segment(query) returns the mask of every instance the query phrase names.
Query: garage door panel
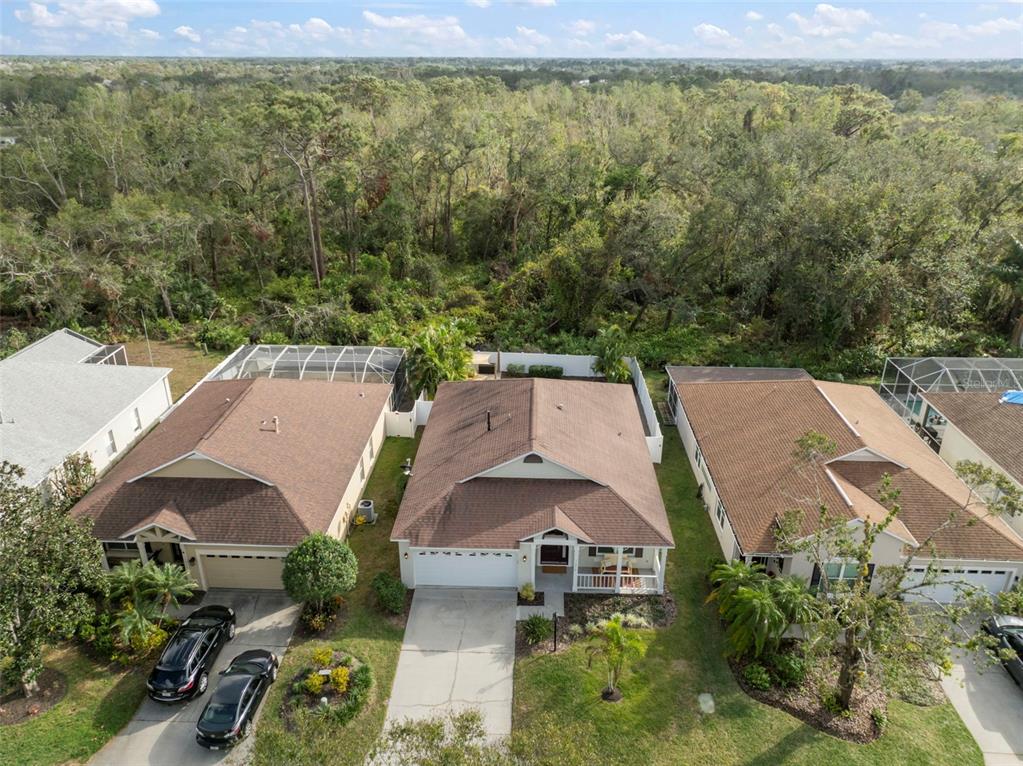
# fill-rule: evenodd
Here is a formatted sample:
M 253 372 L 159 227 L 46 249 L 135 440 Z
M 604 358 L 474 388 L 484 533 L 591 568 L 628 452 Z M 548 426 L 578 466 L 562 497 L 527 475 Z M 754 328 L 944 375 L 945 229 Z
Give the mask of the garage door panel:
M 415 586 L 496 587 L 517 587 L 518 571 L 515 551 L 469 551 L 431 550 L 412 550 L 415 572 Z
M 934 584 L 916 589 L 905 596 L 905 601 L 936 601 L 940 603 L 949 603 L 955 601 L 959 596 L 961 585 L 985 590 L 993 595 L 1010 586 L 1012 570 L 995 566 L 988 567 L 971 567 L 959 569 L 944 567 L 937 572 L 938 579 Z M 906 574 L 905 585 L 910 586 L 922 582 L 926 576 L 926 567 L 914 567 Z
M 200 554 L 207 587 L 280 590 L 284 587 L 281 578 L 283 563 L 283 557 L 242 554 Z

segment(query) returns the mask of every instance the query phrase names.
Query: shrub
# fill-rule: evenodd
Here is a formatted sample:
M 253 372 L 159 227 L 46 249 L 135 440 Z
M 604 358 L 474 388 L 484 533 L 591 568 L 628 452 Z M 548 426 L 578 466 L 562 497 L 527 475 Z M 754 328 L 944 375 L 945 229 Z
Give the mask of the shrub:
M 287 345 L 291 343 L 289 336 L 282 332 L 270 330 L 270 331 L 262 332 L 259 337 L 260 344 L 273 345 Z
M 883 732 L 887 728 L 889 721 L 887 713 L 885 710 L 878 708 L 873 708 L 870 712 L 870 716 L 875 726 L 879 732 Z
M 328 646 L 317 648 L 312 654 L 312 661 L 314 665 L 321 668 L 325 668 L 333 662 L 334 652 L 332 648 Z
M 311 672 L 304 680 L 303 685 L 306 692 L 312 695 L 318 695 L 322 693 L 323 688 L 325 681 L 325 677 L 317 672 Z
M 329 715 L 335 724 L 344 725 L 354 718 L 364 705 L 372 682 L 372 675 L 368 665 L 362 665 L 350 673 L 348 681 L 348 689 L 347 694 L 339 704 L 325 708 L 317 708 L 318 711 L 322 710 L 324 715 Z
M 227 352 L 232 351 L 248 341 L 248 335 L 245 330 L 235 325 L 214 321 L 204 321 L 201 326 L 196 336 L 197 343 L 204 344 L 211 349 Z
M 387 572 L 380 572 L 373 578 L 372 585 L 380 607 L 393 614 L 401 614 L 404 610 L 406 599 L 407 589 L 400 579 Z
M 633 628 L 650 628 L 651 626 L 649 620 L 642 616 L 634 613 L 627 613 L 623 615 L 622 622 L 626 627 Z
M 568 633 L 571 638 L 576 639 L 580 638 L 584 635 L 584 630 L 582 626 L 576 623 L 572 623 L 568 628 Z
M 766 668 L 762 665 L 758 663 L 751 663 L 744 669 L 743 674 L 745 681 L 753 688 L 762 691 L 766 691 L 771 688 L 771 678 Z
M 523 364 L 512 363 L 514 364 L 509 364 L 503 374 L 507 377 L 517 378 L 526 377 L 526 366 Z
M 313 610 L 303 610 L 301 619 L 304 626 L 312 632 L 319 632 L 325 630 L 330 620 L 330 616 L 324 612 Z
M 543 615 L 535 614 L 526 619 L 523 624 L 523 634 L 525 639 L 528 644 L 533 645 L 537 644 L 550 638 L 553 634 L 553 626 L 552 621 Z
M 331 597 L 349 592 L 355 587 L 358 567 L 357 559 L 345 542 L 321 533 L 315 533 L 307 537 L 285 556 L 282 577 L 282 581 L 289 596 L 295 601 L 311 603 L 318 611 L 322 611 L 325 604 Z
M 534 584 L 527 582 L 520 587 L 519 594 L 523 600 L 531 602 L 535 599 L 536 593 Z
M 370 313 L 377 311 L 383 307 L 383 301 L 377 290 L 378 282 L 368 275 L 360 274 L 351 279 L 347 288 L 352 308 L 359 313 Z
M 529 375 L 533 377 L 544 378 L 563 378 L 564 371 L 562 367 L 551 365 L 531 365 L 529 368 Z
M 330 675 L 330 685 L 337 694 L 343 694 L 348 690 L 350 677 L 350 671 L 348 667 L 342 667 L 332 669 Z
M 804 682 L 806 675 L 806 664 L 804 658 L 798 655 L 789 653 L 775 655 L 771 658 L 772 674 L 778 684 L 785 687 L 798 687 Z
M 838 690 L 832 688 L 822 691 L 820 699 L 823 708 L 834 715 L 838 715 L 846 712 L 841 702 L 841 698 Z

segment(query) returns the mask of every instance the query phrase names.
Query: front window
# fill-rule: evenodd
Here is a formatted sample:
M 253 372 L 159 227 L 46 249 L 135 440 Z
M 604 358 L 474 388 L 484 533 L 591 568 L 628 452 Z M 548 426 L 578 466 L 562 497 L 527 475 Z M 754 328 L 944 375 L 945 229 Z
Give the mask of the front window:
M 113 431 L 109 430 L 107 433 L 107 453 L 109 457 L 117 453 L 117 449 L 116 440 Z
M 723 505 L 719 499 L 716 508 L 716 515 L 719 526 L 723 528 L 725 521 L 725 513 Z

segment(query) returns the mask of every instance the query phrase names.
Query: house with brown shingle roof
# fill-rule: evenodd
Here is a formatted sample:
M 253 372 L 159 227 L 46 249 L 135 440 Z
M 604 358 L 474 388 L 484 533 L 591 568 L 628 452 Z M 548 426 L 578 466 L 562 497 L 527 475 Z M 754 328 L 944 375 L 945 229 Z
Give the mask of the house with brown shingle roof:
M 674 544 L 646 440 L 642 419 L 631 386 L 598 382 L 538 379 L 445 382 L 439 386 L 390 539 L 398 544 L 402 578 L 407 586 L 501 587 L 516 588 L 535 583 L 541 573 L 567 591 L 650 593 L 662 591 L 667 552 Z
M 801 576 L 813 583 L 821 574 L 806 555 L 781 550 L 776 539 L 780 519 L 790 510 L 806 510 L 806 534 L 812 533 L 818 520 L 814 509 L 824 504 L 832 518 L 854 526 L 883 519 L 888 514 L 880 495 L 886 480 L 898 492 L 899 516 L 880 536 L 874 546 L 874 565 L 899 564 L 925 541 L 933 540 L 938 559 L 922 553 L 914 559 L 908 578 L 923 580 L 932 560 L 942 580 L 919 590 L 915 597 L 952 601 L 958 592 L 952 582 L 963 582 L 995 592 L 1011 587 L 1023 573 L 1023 542 L 1002 519 L 992 518 L 960 479 L 870 387 L 818 381 L 801 370 L 669 367 L 669 404 L 725 558 L 761 563 L 772 573 Z M 795 456 L 797 439 L 811 431 L 827 435 L 836 445 L 835 454 L 822 465 L 808 465 Z M 847 563 L 837 559 L 828 566 L 830 579 L 842 577 Z M 970 524 L 942 525 L 950 516 L 968 519 Z
M 92 519 L 94 533 L 103 543 L 109 566 L 131 558 L 182 563 L 201 587 L 280 588 L 283 557 L 306 536 L 317 531 L 343 538 L 384 440 L 392 388 L 390 384 L 257 377 L 231 380 L 209 380 L 198 385 L 132 451 L 119 461 L 71 511 L 75 516 Z

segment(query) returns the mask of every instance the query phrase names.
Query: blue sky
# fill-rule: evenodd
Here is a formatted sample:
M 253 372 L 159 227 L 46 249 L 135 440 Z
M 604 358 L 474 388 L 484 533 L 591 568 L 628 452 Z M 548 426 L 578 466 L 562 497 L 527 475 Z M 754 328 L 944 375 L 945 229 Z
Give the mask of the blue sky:
M 609 57 L 1023 58 L 1023 0 L 988 3 L 932 2 L 834 3 L 752 2 L 605 2 L 570 0 L 452 0 L 448 2 L 323 2 L 319 0 L 280 2 L 141 0 L 0 0 L 0 54 L 224 56 L 449 56 Z

